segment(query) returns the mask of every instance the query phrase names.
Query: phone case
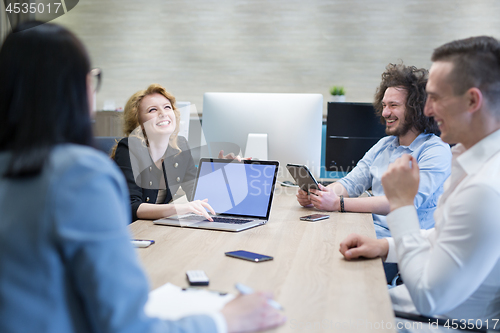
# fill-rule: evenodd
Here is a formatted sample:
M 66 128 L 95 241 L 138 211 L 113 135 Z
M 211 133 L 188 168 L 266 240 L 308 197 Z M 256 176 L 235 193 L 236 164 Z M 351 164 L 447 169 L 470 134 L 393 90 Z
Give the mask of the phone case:
M 304 191 L 308 193 L 310 189 L 319 189 L 318 183 L 307 167 L 306 165 L 287 164 L 287 169 L 292 176 L 299 187 Z

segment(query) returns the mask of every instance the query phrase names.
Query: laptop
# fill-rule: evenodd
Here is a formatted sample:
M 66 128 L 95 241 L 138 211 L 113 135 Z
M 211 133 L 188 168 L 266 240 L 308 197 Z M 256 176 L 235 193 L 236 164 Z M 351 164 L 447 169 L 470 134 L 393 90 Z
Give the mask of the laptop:
M 155 224 L 236 232 L 265 224 L 269 218 L 277 176 L 279 165 L 278 161 L 268 161 L 246 160 L 239 162 L 235 160 L 222 159 L 202 158 L 199 165 L 194 191 L 193 200 L 207 200 L 216 213 L 213 223 L 201 216 L 195 214 L 177 215 L 153 221 Z

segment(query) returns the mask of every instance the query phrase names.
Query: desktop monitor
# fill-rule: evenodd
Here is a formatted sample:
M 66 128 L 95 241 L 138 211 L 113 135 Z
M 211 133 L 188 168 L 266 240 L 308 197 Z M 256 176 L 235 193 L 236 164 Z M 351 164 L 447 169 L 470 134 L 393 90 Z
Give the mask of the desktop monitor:
M 203 103 L 203 114 L 202 127 L 207 145 L 213 142 L 230 142 L 239 146 L 244 155 L 249 134 L 267 135 L 267 159 L 280 161 L 280 171 L 278 177 L 292 179 L 285 167 L 287 163 L 302 164 L 307 165 L 314 175 L 319 177 L 321 154 L 322 118 L 323 98 L 321 94 L 253 93 L 205 93 Z M 262 140 L 257 140 L 261 145 Z
M 385 131 L 385 127 L 380 121 L 380 117 L 376 115 L 373 105 L 369 103 L 352 103 L 328 102 L 327 128 L 325 166 L 327 171 L 348 172 L 352 170 L 368 150 L 383 137 L 386 136 Z

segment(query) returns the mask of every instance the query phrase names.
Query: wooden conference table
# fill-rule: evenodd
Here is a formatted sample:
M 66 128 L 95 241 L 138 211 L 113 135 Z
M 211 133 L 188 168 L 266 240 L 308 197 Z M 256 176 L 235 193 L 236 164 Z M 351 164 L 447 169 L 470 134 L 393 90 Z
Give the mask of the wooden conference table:
M 371 214 L 332 212 L 329 219 L 316 222 L 299 221 L 300 216 L 314 213 L 314 209 L 300 207 L 295 198 L 296 189 L 277 186 L 269 222 L 265 225 L 236 233 L 154 225 L 151 221 L 138 221 L 129 226 L 134 238 L 154 239 L 157 243 L 146 249 L 138 249 L 139 256 L 148 274 L 153 290 L 168 282 L 181 287 L 188 286 L 185 275 L 185 271 L 195 269 L 204 270 L 210 279 L 209 289 L 235 293 L 234 283 L 241 282 L 257 290 L 272 291 L 277 301 L 284 307 L 288 322 L 274 331 L 279 332 L 350 332 L 395 331 L 394 319 L 381 260 L 377 259 L 372 260 L 346 261 L 338 251 L 340 242 L 349 234 L 354 232 L 376 238 Z M 224 251 L 245 250 L 273 256 L 275 260 L 257 263 L 226 257 Z

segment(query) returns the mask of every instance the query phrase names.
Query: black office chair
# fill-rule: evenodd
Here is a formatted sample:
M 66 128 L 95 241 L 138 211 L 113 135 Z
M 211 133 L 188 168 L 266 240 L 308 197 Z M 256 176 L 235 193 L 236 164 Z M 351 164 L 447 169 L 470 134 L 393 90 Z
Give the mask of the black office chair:
M 106 153 L 106 154 L 110 155 L 111 151 L 111 150 L 115 145 L 121 138 L 122 137 L 118 137 L 110 136 L 111 137 L 97 136 L 99 137 L 94 137 L 94 140 L 95 148 L 100 150 Z

